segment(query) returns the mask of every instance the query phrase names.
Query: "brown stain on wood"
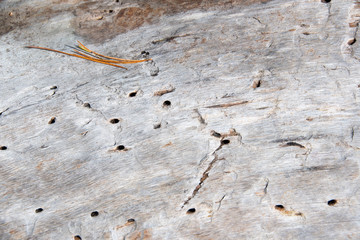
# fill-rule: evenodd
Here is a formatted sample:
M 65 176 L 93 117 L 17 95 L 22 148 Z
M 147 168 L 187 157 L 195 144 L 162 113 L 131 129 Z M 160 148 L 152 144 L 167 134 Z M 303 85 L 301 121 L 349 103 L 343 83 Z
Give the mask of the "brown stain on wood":
M 121 33 L 130 31 L 146 24 L 151 24 L 160 21 L 162 15 L 174 15 L 179 13 L 197 9 L 202 10 L 212 10 L 216 9 L 225 10 L 235 7 L 247 6 L 253 4 L 264 4 L 272 0 L 203 0 L 196 1 L 188 0 L 176 0 L 172 1 L 164 0 L 151 0 L 147 1 L 137 0 L 125 0 L 120 3 L 115 1 L 97 1 L 93 0 L 89 1 L 77 0 L 53 0 L 44 5 L 29 6 L 23 2 L 11 4 L 0 10 L 0 35 L 5 34 L 15 29 L 27 28 L 33 24 L 45 23 L 52 18 L 67 13 L 73 13 L 74 17 L 71 24 L 76 33 L 90 42 L 101 42 L 114 37 Z
M 172 145 L 174 143 L 170 142 L 166 144 L 161 147 L 164 148 Z
M 156 91 L 154 94 L 154 96 L 161 96 L 165 94 L 170 93 L 176 90 L 175 89 L 174 87 L 170 87 L 172 88 Z
M 141 231 L 137 231 L 131 234 L 129 237 L 130 240 L 147 240 L 154 239 L 152 238 L 151 229 L 145 229 Z
M 36 169 L 40 171 L 43 170 L 44 166 L 44 164 L 48 163 L 46 162 L 51 162 L 56 160 L 54 158 L 50 158 L 50 159 L 43 160 L 38 162 L 37 167 L 36 165 Z
M 275 205 L 275 207 L 274 208 L 279 211 L 281 212 L 281 214 L 288 216 L 299 216 L 303 217 L 304 216 L 303 213 L 292 210 L 288 210 L 282 205 Z

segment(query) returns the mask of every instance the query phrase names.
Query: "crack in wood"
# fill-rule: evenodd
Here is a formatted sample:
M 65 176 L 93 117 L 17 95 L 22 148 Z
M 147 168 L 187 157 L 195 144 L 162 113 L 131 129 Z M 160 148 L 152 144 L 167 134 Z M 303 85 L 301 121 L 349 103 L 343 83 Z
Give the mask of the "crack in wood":
M 214 203 L 219 203 L 219 205 L 217 209 L 217 211 L 220 209 L 221 205 L 223 199 L 225 198 L 226 194 L 224 195 L 223 196 L 219 201 L 218 201 Z
M 201 114 L 198 109 L 194 109 L 194 112 L 197 113 L 199 122 L 204 125 L 208 125 L 207 124 Z
M 5 112 L 10 109 L 8 108 L 6 108 L 6 109 L 0 112 L 0 116 Z
M 175 38 L 186 37 L 191 35 L 193 34 L 186 34 L 182 35 L 176 35 L 168 37 L 162 38 L 164 39 L 155 40 L 150 43 L 154 44 L 157 44 L 163 42 L 169 42 L 175 39 Z
M 221 145 L 217 148 L 218 149 L 213 152 L 214 158 L 210 163 L 207 168 L 203 173 L 201 178 L 200 179 L 199 183 L 195 188 L 192 193 L 192 194 L 183 204 L 181 208 L 182 208 L 187 204 L 188 204 L 191 199 L 194 198 L 203 185 L 203 184 L 208 177 L 209 177 L 209 173 L 211 169 L 212 169 L 214 164 L 219 160 L 224 160 L 224 158 L 218 158 L 217 154 L 215 152 L 220 149 L 222 145 Z
M 206 108 L 225 108 L 234 106 L 241 105 L 249 103 L 249 101 L 239 101 L 237 102 L 233 102 L 222 104 L 213 105 L 205 107 Z
M 291 141 L 289 142 L 285 143 L 287 144 L 282 145 L 282 147 L 295 146 L 300 148 L 304 148 L 306 147 L 296 142 Z
M 203 185 L 206 179 L 209 177 L 209 173 L 213 167 L 216 162 L 220 160 L 225 160 L 225 158 L 218 158 L 218 156 L 216 153 L 217 151 L 221 149 L 224 144 L 222 140 L 223 140 L 223 138 L 222 136 L 219 147 L 211 154 L 212 156 L 213 154 L 214 158 L 209 164 L 205 171 L 203 173 L 198 184 L 193 191 L 191 196 L 188 197 L 188 198 L 183 204 L 181 208 L 182 208 L 187 204 L 189 203 L 192 198 L 194 198 Z M 230 129 L 228 136 L 237 136 L 239 135 L 236 131 L 235 129 Z

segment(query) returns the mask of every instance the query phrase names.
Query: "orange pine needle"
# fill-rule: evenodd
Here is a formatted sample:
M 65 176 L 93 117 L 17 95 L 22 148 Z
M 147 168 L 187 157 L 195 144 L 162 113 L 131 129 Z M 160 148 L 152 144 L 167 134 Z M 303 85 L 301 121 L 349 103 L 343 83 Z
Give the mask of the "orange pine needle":
M 86 57 L 80 55 L 68 53 L 61 51 L 53 49 L 43 47 L 31 46 L 26 46 L 26 48 L 32 48 L 44 50 L 51 51 L 67 55 L 76 57 L 85 59 L 90 61 L 97 62 L 108 65 L 125 69 L 128 69 L 122 66 L 109 63 L 99 60 L 94 58 Z
M 101 57 L 107 58 L 120 61 L 122 61 L 118 63 L 129 64 L 134 63 L 138 63 L 153 60 L 151 59 L 135 60 L 123 59 L 119 58 L 111 57 L 104 55 L 98 53 L 91 50 L 86 47 L 79 41 L 76 41 L 79 43 L 79 47 L 85 51 L 89 52 L 90 53 L 97 55 Z
M 153 59 L 133 60 L 127 59 L 123 59 L 102 55 L 91 50 L 86 47 L 80 42 L 78 41 L 79 45 L 77 46 L 84 51 L 89 53 L 91 54 L 88 55 L 77 50 L 73 50 L 78 54 L 69 53 L 53 49 L 43 47 L 31 46 L 26 46 L 26 48 L 32 48 L 44 50 L 51 51 L 63 54 L 70 56 L 81 58 L 87 60 L 104 64 L 120 68 L 126 69 L 128 69 L 124 67 L 116 64 L 130 64 L 143 62 L 152 60 Z M 106 58 L 108 59 L 103 59 Z

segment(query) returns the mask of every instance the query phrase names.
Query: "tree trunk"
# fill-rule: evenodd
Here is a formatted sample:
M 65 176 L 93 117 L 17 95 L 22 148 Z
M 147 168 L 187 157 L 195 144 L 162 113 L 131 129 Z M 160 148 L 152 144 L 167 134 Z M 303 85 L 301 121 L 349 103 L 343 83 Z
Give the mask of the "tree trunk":
M 357 239 L 360 233 L 359 151 L 360 147 L 359 95 L 360 77 L 358 27 L 360 19 L 360 2 L 352 0 L 266 0 L 140 1 L 121 0 L 91 1 L 70 0 L 34 1 L 6 1 L 1 1 L 0 52 L 1 57 L 0 112 L 0 239 L 290 239 Z M 94 52 L 120 58 L 153 60 L 124 66 L 127 70 L 53 52 L 23 48 L 29 45 L 50 48 L 70 53 L 77 39 Z

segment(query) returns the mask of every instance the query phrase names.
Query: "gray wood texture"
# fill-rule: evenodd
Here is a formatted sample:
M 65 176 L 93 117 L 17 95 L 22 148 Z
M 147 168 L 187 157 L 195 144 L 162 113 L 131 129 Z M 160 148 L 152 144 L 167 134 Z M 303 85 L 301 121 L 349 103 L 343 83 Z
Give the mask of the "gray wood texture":
M 358 26 L 360 19 L 360 2 L 352 0 L 196 1 L 116 1 L 42 0 L 12 1 L 2 0 L 1 5 L 0 48 L 0 239 L 255 239 L 360 239 L 359 171 L 360 127 L 359 117 L 360 55 Z M 123 58 L 142 59 L 148 52 L 153 61 L 131 65 L 125 70 L 54 53 L 23 47 L 31 44 L 70 52 L 77 39 L 94 51 Z

